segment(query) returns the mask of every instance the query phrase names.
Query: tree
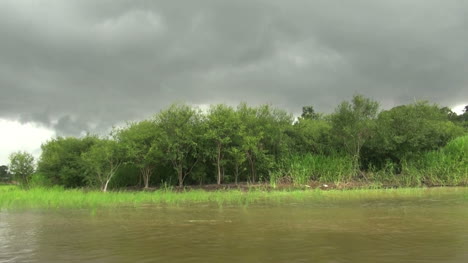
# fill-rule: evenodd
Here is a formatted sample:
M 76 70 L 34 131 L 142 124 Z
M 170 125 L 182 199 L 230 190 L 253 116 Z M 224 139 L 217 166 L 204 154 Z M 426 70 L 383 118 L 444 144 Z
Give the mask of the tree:
M 202 159 L 205 154 L 202 148 L 205 130 L 202 115 L 198 109 L 194 109 L 186 105 L 180 105 L 174 104 L 166 110 L 164 110 L 155 116 L 155 123 L 160 131 L 160 135 L 157 142 L 163 154 L 164 159 L 171 163 L 177 175 L 179 186 L 182 187 L 187 176 L 189 176 L 196 164 Z
M 379 115 L 376 124 L 376 133 L 374 138 L 370 141 L 368 154 L 367 158 L 376 164 L 382 163 L 386 159 L 394 162 L 400 164 L 402 160 L 415 157 L 424 152 L 437 149 L 443 146 L 449 141 L 458 136 L 463 134 L 463 129 L 457 125 L 450 121 L 450 117 L 445 109 L 425 102 L 418 102 L 413 104 L 398 106 L 386 111 L 382 111 Z
M 42 153 L 38 162 L 38 171 L 54 183 L 68 187 L 80 187 L 85 186 L 87 182 L 85 174 L 86 172 L 86 166 L 83 162 L 81 155 L 89 150 L 99 139 L 95 136 L 87 136 L 82 138 L 66 137 L 58 137 L 47 142 L 41 146 Z
M 329 121 L 322 119 L 299 119 L 288 133 L 291 138 L 292 138 L 293 150 L 295 152 L 305 153 L 322 154 L 332 151 L 330 144 L 330 137 L 331 125 Z
M 118 169 L 124 161 L 125 156 L 125 152 L 123 147 L 114 140 L 106 139 L 101 139 L 94 144 L 87 152 L 83 153 L 82 158 L 86 165 L 87 173 L 87 179 L 92 183 L 98 183 L 102 191 L 105 192 L 107 191 L 108 185 Z
M 291 127 L 293 120 L 292 115 L 280 109 L 274 108 L 269 105 L 264 105 L 254 108 L 247 106 L 244 102 L 238 106 L 237 113 L 240 119 L 239 140 L 241 144 L 237 146 L 245 152 L 245 156 L 249 166 L 250 174 L 250 180 L 255 182 L 264 175 L 268 175 L 268 173 L 273 166 L 275 161 L 278 161 L 284 153 L 288 151 L 289 141 L 286 131 Z
M 207 118 L 207 131 L 206 135 L 209 142 L 214 145 L 213 150 L 209 151 L 209 156 L 215 159 L 217 170 L 217 184 L 221 184 L 224 174 L 225 157 L 232 146 L 233 140 L 238 132 L 240 125 L 239 119 L 233 108 L 222 104 L 211 106 Z
M 456 122 L 458 119 L 458 115 L 454 112 L 448 107 L 443 107 L 438 109 L 442 112 L 441 113 L 447 116 L 448 120 Z
M 8 170 L 8 166 L 4 165 L 1 165 L 0 168 L 0 181 L 9 181 L 10 179 L 10 175 Z
M 342 146 L 348 154 L 352 156 L 355 172 L 358 172 L 360 160 L 361 150 L 366 141 L 372 136 L 373 129 L 379 105 L 378 103 L 368 98 L 366 98 L 361 95 L 355 95 L 351 101 L 351 102 L 344 101 L 339 105 L 331 117 L 332 129 L 332 133 L 338 145 Z
M 228 153 L 231 162 L 234 168 L 235 183 L 237 186 L 241 170 L 241 168 L 245 162 L 246 160 L 246 156 L 239 145 L 242 145 L 240 144 L 233 146 L 229 148 Z
M 302 109 L 301 119 L 316 120 L 320 119 L 321 115 L 315 112 L 313 106 L 303 106 Z
M 159 132 L 157 125 L 153 121 L 147 120 L 130 124 L 125 128 L 117 131 L 115 136 L 122 145 L 126 148 L 127 158 L 129 161 L 139 168 L 142 177 L 144 182 L 144 188 L 149 188 L 150 179 L 159 160 L 162 156 L 160 149 L 157 143 Z
M 253 125 L 258 125 L 260 130 L 262 131 L 264 135 L 261 140 L 260 145 L 265 151 L 269 155 L 273 157 L 275 161 L 279 160 L 284 153 L 288 151 L 288 142 L 286 132 L 290 128 L 293 123 L 293 118 L 291 114 L 283 110 L 275 108 L 270 105 L 266 104 L 260 106 L 256 108 L 256 124 L 254 123 Z
M 27 186 L 29 182 L 30 176 L 34 173 L 35 169 L 34 164 L 34 158 L 30 153 L 18 151 L 13 153 L 9 156 L 10 162 L 10 171 L 16 179 L 20 181 L 23 186 Z
M 467 104 L 464 108 L 463 112 L 464 113 L 458 116 L 458 120 L 461 124 L 462 127 L 464 127 L 465 131 L 468 131 L 468 106 Z
M 257 160 L 260 159 L 264 152 L 261 146 L 261 141 L 264 135 L 264 131 L 257 121 L 257 110 L 253 108 L 248 106 L 244 103 L 241 103 L 238 107 L 237 112 L 239 116 L 242 126 L 241 133 L 238 135 L 242 138 L 240 148 L 244 153 L 248 162 L 250 173 L 250 180 L 255 182 L 257 178 Z

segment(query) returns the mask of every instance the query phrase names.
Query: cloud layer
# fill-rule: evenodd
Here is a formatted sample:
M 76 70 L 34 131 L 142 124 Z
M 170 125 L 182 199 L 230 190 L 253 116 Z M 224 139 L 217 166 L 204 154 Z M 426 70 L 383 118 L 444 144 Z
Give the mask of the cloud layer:
M 426 99 L 450 106 L 467 102 L 468 96 L 468 2 L 461 0 L 405 0 L 383 1 L 367 0 L 347 1 L 321 0 L 311 1 L 255 0 L 223 1 L 216 0 L 174 1 L 113 0 L 105 1 L 79 0 L 61 1 L 7 0 L 0 2 L 0 118 L 16 119 L 25 122 L 37 122 L 52 128 L 60 134 L 78 135 L 83 131 L 99 131 L 119 122 L 146 117 L 173 102 L 182 101 L 194 104 L 225 103 L 236 104 L 242 100 L 253 104 L 271 103 L 297 113 L 303 105 L 314 105 L 318 111 L 329 112 L 341 101 L 358 92 L 381 101 L 384 107 L 410 102 L 416 99 Z

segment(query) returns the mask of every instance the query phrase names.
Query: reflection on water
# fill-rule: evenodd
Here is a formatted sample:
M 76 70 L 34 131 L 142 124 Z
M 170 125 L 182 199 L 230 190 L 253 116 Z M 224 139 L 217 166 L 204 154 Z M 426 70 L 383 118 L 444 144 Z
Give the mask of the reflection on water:
M 272 206 L 262 205 L 243 207 L 192 206 L 188 207 L 160 207 L 150 206 L 138 208 L 108 209 L 94 211 L 84 210 L 59 210 L 0 212 L 0 262 L 468 262 L 468 202 L 464 200 L 429 200 L 393 201 L 317 204 L 312 202 L 288 203 Z
M 32 214 L 10 214 L 0 211 L 0 262 L 30 262 L 34 261 L 34 255 L 37 249 L 36 237 L 38 228 L 39 230 L 41 225 L 38 225 L 40 218 Z

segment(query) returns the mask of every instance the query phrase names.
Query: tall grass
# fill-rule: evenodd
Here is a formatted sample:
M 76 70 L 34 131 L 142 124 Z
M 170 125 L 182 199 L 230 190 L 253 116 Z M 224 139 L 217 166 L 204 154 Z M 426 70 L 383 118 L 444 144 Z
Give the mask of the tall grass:
M 457 186 L 468 185 L 468 135 L 453 140 L 440 150 L 427 152 L 415 159 L 403 161 L 400 168 L 397 164 L 389 161 L 383 167 L 378 170 L 371 168 L 367 171 L 361 172 L 359 177 L 354 177 L 353 162 L 351 158 L 344 156 L 334 156 L 314 155 L 310 154 L 304 155 L 293 155 L 282 160 L 278 169 L 270 174 L 270 184 L 275 185 L 282 182 L 300 185 L 306 184 L 311 181 L 341 183 L 352 181 L 358 181 L 362 180 L 373 185 L 388 186 L 410 187 L 419 186 Z
M 354 173 L 353 166 L 353 162 L 351 158 L 344 156 L 331 156 L 306 154 L 307 155 L 292 155 L 287 158 L 283 159 L 277 172 L 273 173 L 270 175 L 272 183 L 276 184 L 284 180 L 297 185 L 306 184 L 311 181 L 330 182 L 345 182 L 351 180 Z
M 411 184 L 440 185 L 468 185 L 468 135 L 457 138 L 448 143 L 445 147 L 439 150 L 425 153 L 421 158 L 405 163 L 403 167 L 402 175 L 409 179 L 406 185 Z
M 180 192 L 169 191 L 143 192 L 111 192 L 105 193 L 96 191 L 70 190 L 65 190 L 61 188 L 34 188 L 26 190 L 13 186 L 0 186 L 0 209 L 12 209 L 35 208 L 45 209 L 68 208 L 128 207 L 135 207 L 145 205 L 177 205 L 212 204 L 220 206 L 227 205 L 243 206 L 256 203 L 265 203 L 271 205 L 291 201 L 302 201 L 310 203 L 322 202 L 372 200 L 431 197 L 439 197 L 443 195 L 454 195 L 468 201 L 468 188 L 424 188 L 378 189 L 334 190 L 327 191 L 317 190 L 270 191 L 254 190 L 245 192 L 237 190 L 207 192 L 202 190 L 195 190 Z

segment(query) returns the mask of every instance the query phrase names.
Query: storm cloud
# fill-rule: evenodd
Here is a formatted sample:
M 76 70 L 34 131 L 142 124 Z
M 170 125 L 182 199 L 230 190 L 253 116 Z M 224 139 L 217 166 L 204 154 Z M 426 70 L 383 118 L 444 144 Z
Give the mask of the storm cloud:
M 226 103 L 234 105 L 242 101 L 254 104 L 270 103 L 296 113 L 304 105 L 313 105 L 320 112 L 330 112 L 341 101 L 359 92 L 380 101 L 385 108 L 424 98 L 450 107 L 468 101 L 468 2 L 463 0 L 436 0 L 348 1 L 328 0 L 318 1 L 250 0 L 227 1 L 213 0 L 175 1 L 127 1 L 61 0 L 37 1 L 8 0 L 0 2 L 0 118 L 40 123 L 55 130 L 60 134 L 76 135 L 84 131 L 99 131 L 126 120 L 145 118 L 176 101 L 194 104 Z

